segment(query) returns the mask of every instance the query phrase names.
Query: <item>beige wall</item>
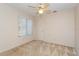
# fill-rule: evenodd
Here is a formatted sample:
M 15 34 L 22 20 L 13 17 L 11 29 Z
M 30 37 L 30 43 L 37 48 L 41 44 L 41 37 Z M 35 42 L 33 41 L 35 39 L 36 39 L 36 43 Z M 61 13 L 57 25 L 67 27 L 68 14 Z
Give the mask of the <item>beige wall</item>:
M 79 55 L 79 6 L 77 6 L 76 11 L 76 19 L 75 17 L 76 21 L 75 23 L 76 25 L 76 43 L 77 55 Z
M 28 15 L 23 13 L 23 12 L 16 10 L 13 8 L 11 8 L 11 7 L 4 4 L 0 4 L 0 52 L 13 48 L 17 46 L 25 43 L 31 40 L 32 40 L 32 36 L 24 38 L 19 38 L 18 35 L 18 20 L 17 22 L 18 16 L 25 16 L 29 18 L 30 18 Z
M 67 10 L 61 11 L 56 13 L 56 14 L 47 15 L 41 16 L 36 18 L 36 31 L 35 29 L 36 33 L 36 38 L 34 39 L 41 40 L 45 40 L 46 41 L 55 43 L 64 45 L 74 47 L 75 43 L 74 41 L 76 40 L 74 40 L 75 36 L 74 38 L 75 32 L 74 27 L 75 29 L 74 24 L 74 9 L 69 9 Z

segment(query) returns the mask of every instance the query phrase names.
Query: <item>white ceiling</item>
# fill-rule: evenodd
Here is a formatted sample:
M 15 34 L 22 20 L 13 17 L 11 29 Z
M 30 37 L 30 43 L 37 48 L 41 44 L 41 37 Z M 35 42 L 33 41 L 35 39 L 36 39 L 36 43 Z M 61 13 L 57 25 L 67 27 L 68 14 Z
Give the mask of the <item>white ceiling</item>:
M 19 10 L 22 10 L 24 12 L 29 13 L 27 14 L 34 16 L 32 15 L 36 15 L 36 11 L 37 13 L 36 9 L 28 7 L 29 6 L 31 6 L 38 7 L 39 3 L 9 3 L 6 5 L 8 5 L 15 8 Z M 73 8 L 77 5 L 79 4 L 73 3 L 49 3 L 49 8 L 51 11 L 56 10 L 58 11 L 67 9 L 72 8 Z

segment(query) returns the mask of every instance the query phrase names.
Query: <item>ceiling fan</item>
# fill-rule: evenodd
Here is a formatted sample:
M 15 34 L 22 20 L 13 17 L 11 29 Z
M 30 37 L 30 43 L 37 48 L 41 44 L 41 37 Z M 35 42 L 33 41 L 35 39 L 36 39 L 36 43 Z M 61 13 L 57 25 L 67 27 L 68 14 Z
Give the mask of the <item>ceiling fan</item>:
M 44 4 L 40 3 L 37 7 L 32 6 L 28 6 L 28 7 L 35 8 L 37 10 L 37 14 L 41 15 L 42 14 L 47 14 L 56 13 L 58 11 L 54 10 L 54 11 L 49 10 L 49 4 L 47 3 L 42 3 Z

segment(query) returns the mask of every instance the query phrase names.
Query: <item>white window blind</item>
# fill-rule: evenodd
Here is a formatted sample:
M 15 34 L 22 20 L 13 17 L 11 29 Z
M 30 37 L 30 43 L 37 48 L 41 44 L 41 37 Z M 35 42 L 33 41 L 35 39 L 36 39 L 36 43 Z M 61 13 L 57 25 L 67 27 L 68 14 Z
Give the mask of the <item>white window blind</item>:
M 24 37 L 30 35 L 32 35 L 32 20 L 25 18 L 27 17 L 20 16 L 19 19 L 19 24 L 18 22 L 19 26 L 19 36 Z
M 27 35 L 32 35 L 32 20 L 27 20 L 27 24 L 26 22 L 27 26 Z

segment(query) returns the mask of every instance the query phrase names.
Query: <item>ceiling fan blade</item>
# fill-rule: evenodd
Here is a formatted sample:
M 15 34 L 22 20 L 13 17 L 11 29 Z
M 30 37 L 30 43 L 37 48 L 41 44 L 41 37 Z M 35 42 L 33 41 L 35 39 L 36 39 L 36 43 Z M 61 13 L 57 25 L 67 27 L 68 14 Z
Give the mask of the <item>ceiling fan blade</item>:
M 54 14 L 58 11 L 54 10 L 54 11 L 49 10 L 45 13 L 50 14 L 54 13 Z
M 29 6 L 27 7 L 35 8 L 37 7 Z

